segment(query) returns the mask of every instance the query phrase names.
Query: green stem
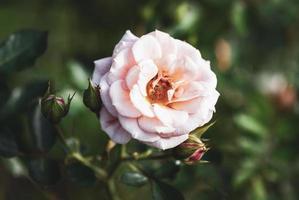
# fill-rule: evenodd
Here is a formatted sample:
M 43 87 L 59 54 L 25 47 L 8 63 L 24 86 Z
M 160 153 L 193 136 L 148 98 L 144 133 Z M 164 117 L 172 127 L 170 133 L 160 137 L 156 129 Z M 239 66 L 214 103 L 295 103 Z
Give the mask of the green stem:
M 108 187 L 110 195 L 111 200 L 121 200 L 121 198 L 117 195 L 117 191 L 115 185 L 115 183 L 113 179 L 109 179 L 107 182 Z
M 173 156 L 172 155 L 171 153 L 166 153 L 164 154 L 159 155 L 155 155 L 144 157 L 128 156 L 127 156 L 120 159 L 111 170 L 108 176 L 108 180 L 109 179 L 113 176 L 114 173 L 122 162 L 133 161 L 150 160 L 158 160 L 167 159 Z
M 106 171 L 101 168 L 97 167 L 93 164 L 88 159 L 84 158 L 81 154 L 77 152 L 73 152 L 70 156 L 70 157 L 75 159 L 80 162 L 84 165 L 92 169 L 95 173 L 98 178 L 102 180 L 106 180 L 107 179 L 107 175 Z
M 122 161 L 131 161 L 146 160 L 158 160 L 170 158 L 173 155 L 169 154 L 163 154 L 159 155 L 154 155 L 146 157 L 142 157 L 138 158 L 137 156 L 137 158 L 132 156 L 128 157 L 126 157 L 122 158 Z
M 69 157 L 73 158 L 80 162 L 84 165 L 90 168 L 94 171 L 96 175 L 99 179 L 103 180 L 107 179 L 107 175 L 106 171 L 96 166 L 89 160 L 84 157 L 78 152 L 73 152 L 68 146 L 65 138 L 64 135 L 63 131 L 61 127 L 57 125 L 55 125 L 55 129 L 56 127 L 58 137 L 65 147 L 70 154 Z
M 62 128 L 58 125 L 56 125 L 58 124 L 54 125 L 57 132 L 57 135 L 59 139 L 63 144 L 67 149 L 68 147 L 65 137 L 64 136 L 64 134 Z

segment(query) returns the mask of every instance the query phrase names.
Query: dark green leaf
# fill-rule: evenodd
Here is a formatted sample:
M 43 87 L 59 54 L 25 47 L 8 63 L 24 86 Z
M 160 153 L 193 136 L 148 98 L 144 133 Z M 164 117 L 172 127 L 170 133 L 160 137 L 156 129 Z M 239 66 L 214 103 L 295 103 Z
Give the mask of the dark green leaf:
M 24 122 L 26 128 L 22 131 L 22 135 L 20 135 L 19 140 L 19 144 L 23 151 L 31 153 L 43 153 L 48 152 L 55 143 L 56 141 L 56 131 L 53 125 L 42 115 L 39 102 L 36 102 L 28 112 L 28 120 Z
M 6 84 L 1 80 L 0 81 L 0 108 L 4 105 L 9 97 L 10 93 L 10 92 Z
M 163 163 L 160 168 L 157 169 L 159 170 L 155 170 L 155 172 L 154 176 L 158 178 L 168 178 L 172 179 L 175 178 L 176 174 L 179 172 L 180 168 L 180 166 L 174 161 L 169 161 L 164 163 Z
M 48 159 L 41 158 L 39 159 L 28 160 L 28 171 L 31 178 L 34 182 L 43 186 L 49 186 L 54 185 L 59 181 L 61 177 L 60 168 L 58 162 Z
M 44 94 L 46 90 L 48 85 L 47 81 L 42 80 L 36 81 L 29 83 L 23 87 L 15 88 L 12 92 L 6 104 L 1 108 L 0 109 L 0 119 L 7 118 L 18 112 L 24 111 L 29 108 L 27 107 L 30 105 L 39 97 L 40 97 Z
M 90 168 L 83 165 L 79 163 L 73 163 L 69 165 L 68 165 L 66 169 L 67 176 L 68 176 L 71 181 L 76 183 L 80 185 L 81 186 L 92 186 L 96 184 L 97 179 L 93 170 L 90 169 Z
M 170 185 L 166 183 L 159 181 L 153 180 L 152 183 L 152 190 L 153 200 L 184 200 L 184 198 L 180 191 L 177 190 L 177 189 Z
M 145 176 L 137 172 L 124 172 L 126 173 L 122 174 L 121 179 L 122 183 L 132 186 L 134 186 L 139 187 L 144 185 L 148 182 L 148 178 Z
M 18 147 L 16 142 L 14 133 L 9 129 L 7 128 L 2 128 L 0 131 L 0 156 L 7 157 L 13 157 L 18 155 L 19 151 Z
M 22 69 L 26 67 L 34 64 L 37 57 L 41 56 L 45 51 L 47 47 L 47 32 L 43 31 L 27 30 L 22 30 L 11 35 L 4 41 L 0 45 L 0 71 L 5 73 L 13 71 Z

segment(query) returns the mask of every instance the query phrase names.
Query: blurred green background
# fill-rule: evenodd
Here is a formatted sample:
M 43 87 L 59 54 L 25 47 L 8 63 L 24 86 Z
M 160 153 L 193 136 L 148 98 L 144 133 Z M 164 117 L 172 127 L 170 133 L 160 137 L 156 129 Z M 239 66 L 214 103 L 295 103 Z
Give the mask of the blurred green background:
M 280 0 L 206 0 L 194 1 L 172 0 L 50 0 L 0 0 L 0 39 L 4 40 L 11 33 L 26 28 L 45 30 L 49 32 L 48 48 L 44 55 L 37 60 L 34 67 L 15 73 L 8 77 L 0 77 L 7 80 L 11 89 L 36 79 L 49 79 L 53 82 L 58 93 L 65 97 L 73 91 L 77 91 L 69 116 L 61 122 L 69 137 L 78 138 L 84 147 L 87 155 L 96 155 L 103 150 L 108 137 L 100 131 L 100 127 L 95 116 L 86 109 L 82 103 L 82 92 L 87 86 L 87 79 L 92 73 L 94 60 L 111 55 L 113 48 L 127 29 L 139 36 L 156 29 L 164 31 L 179 39 L 187 41 L 200 50 L 204 58 L 211 61 L 211 65 L 218 78 L 218 89 L 221 94 L 214 119 L 218 122 L 204 135 L 210 139 L 212 149 L 203 157 L 211 163 L 192 166 L 184 166 L 175 178 L 169 182 L 182 191 L 187 200 L 229 200 L 233 199 L 258 200 L 292 200 L 299 199 L 299 192 L 297 188 L 299 184 L 299 111 L 297 93 L 299 86 L 299 2 L 295 0 L 284 1 Z M 3 158 L 0 165 L 0 199 L 10 200 L 37 199 L 56 199 L 50 189 L 43 190 L 23 176 L 22 167 L 16 158 L 7 159 Z M 82 187 L 72 183 L 64 182 L 57 187 L 70 199 L 102 199 L 100 185 L 86 186 Z M 150 189 L 146 186 L 137 189 L 119 184 L 118 189 L 124 199 L 151 199 Z M 54 152 L 53 156 L 59 157 L 59 153 Z M 59 151 L 58 147 L 52 151 Z

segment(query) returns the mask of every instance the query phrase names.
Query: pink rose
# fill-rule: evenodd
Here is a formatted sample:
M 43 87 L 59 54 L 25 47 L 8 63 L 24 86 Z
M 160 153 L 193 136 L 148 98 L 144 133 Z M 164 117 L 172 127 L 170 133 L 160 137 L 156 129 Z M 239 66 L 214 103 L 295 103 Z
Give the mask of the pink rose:
M 126 32 L 120 41 L 115 47 L 112 56 L 95 61 L 95 68 L 92 79 L 93 83 L 100 85 L 101 91 L 101 98 L 104 105 L 100 112 L 100 122 L 102 128 L 114 142 L 123 144 L 128 142 L 132 138 L 152 146 L 162 149 L 167 149 L 172 148 L 180 144 L 188 138 L 188 134 L 196 128 L 201 126 L 210 121 L 212 117 L 219 94 L 216 90 L 217 78 L 210 68 L 210 62 L 203 59 L 199 51 L 187 43 L 173 38 L 166 33 L 157 30 L 138 38 L 129 31 Z

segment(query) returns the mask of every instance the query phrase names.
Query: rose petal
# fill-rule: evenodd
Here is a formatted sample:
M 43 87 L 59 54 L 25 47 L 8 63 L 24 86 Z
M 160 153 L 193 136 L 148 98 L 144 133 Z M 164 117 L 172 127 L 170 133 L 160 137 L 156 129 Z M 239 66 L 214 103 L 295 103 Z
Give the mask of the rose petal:
M 188 118 L 188 113 L 184 111 L 180 111 L 164 106 L 158 104 L 154 104 L 153 107 L 155 115 L 164 125 L 177 128 L 176 127 L 180 126 L 186 122 Z
M 112 65 L 110 70 L 109 79 L 110 82 L 113 82 L 120 79 L 124 80 L 126 75 L 130 68 L 134 66 L 136 63 L 132 54 L 132 52 L 130 48 L 126 48 L 128 49 L 123 49 L 123 50 L 119 52 L 113 60 Z
M 150 80 L 156 76 L 158 72 L 158 68 L 157 67 L 154 63 L 154 62 L 150 60 L 146 60 L 139 63 L 138 64 L 140 68 L 140 72 L 138 80 L 138 84 L 141 92 L 143 96 L 147 96 L 147 85 Z
M 185 82 L 189 82 L 196 79 L 197 78 L 199 73 L 198 67 L 188 56 L 184 56 L 181 58 L 177 58 L 168 68 L 168 75 L 172 78 L 174 82 L 184 83 Z
M 158 140 L 159 138 L 159 136 L 155 133 L 147 132 L 141 129 L 138 124 L 137 119 L 133 118 L 129 118 L 125 117 L 119 115 L 118 120 L 119 118 L 120 123 L 124 129 L 130 133 L 133 138 L 144 142 L 153 142 Z
M 163 57 L 169 54 L 174 54 L 174 56 L 177 52 L 177 47 L 176 42 L 169 34 L 162 32 L 158 30 L 156 30 L 153 32 L 148 34 L 154 36 L 157 40 L 160 45 L 162 51 L 162 55 Z
M 130 48 L 134 43 L 134 42 L 138 40 L 138 36 L 137 38 L 134 34 L 132 34 L 130 30 L 127 30 L 119 42 L 115 47 L 113 51 L 113 57 L 114 57 L 122 50 L 126 48 Z
M 195 48 L 186 42 L 176 39 L 177 49 L 177 55 L 178 59 L 182 59 L 183 57 L 187 56 L 197 65 L 201 65 L 201 64 L 203 60 L 200 53 L 198 49 Z
M 152 118 L 141 116 L 143 117 L 138 118 L 138 123 L 141 129 L 145 130 L 144 131 L 156 133 L 171 133 L 175 131 L 175 128 L 167 126 L 161 123 L 161 121 L 156 118 Z
M 100 82 L 100 93 L 102 102 L 108 111 L 111 115 L 116 116 L 118 115 L 116 109 L 112 104 L 111 99 L 109 93 L 109 89 L 110 87 L 107 81 L 107 74 L 105 74 L 102 78 Z
M 140 71 L 140 67 L 137 65 L 136 65 L 131 68 L 130 69 L 127 74 L 126 77 L 126 82 L 127 86 L 129 89 L 130 90 L 132 89 L 133 85 L 135 85 L 137 82 L 139 77 Z
M 124 144 L 128 142 L 131 138 L 131 135 L 126 131 L 122 128 L 117 118 L 113 117 L 105 108 L 102 108 L 100 114 L 100 123 L 103 130 L 108 134 L 111 139 L 112 140 L 117 143 Z
M 212 110 L 208 110 L 206 114 L 204 114 L 200 112 L 192 114 L 190 114 L 188 119 L 186 123 L 182 126 L 177 128 L 178 133 L 179 132 L 182 132 L 189 133 L 195 129 L 202 126 L 207 123 L 211 120 L 213 115 L 213 111 Z
M 149 35 L 145 35 L 135 42 L 132 48 L 133 54 L 136 61 L 139 62 L 143 60 L 154 59 L 160 58 L 162 54 L 160 46 L 158 42 L 153 36 Z
M 143 115 L 149 117 L 154 117 L 154 114 L 152 106 L 146 98 L 142 95 L 138 86 L 136 85 L 135 84 L 130 92 L 130 98 L 132 103 L 142 114 Z
M 101 79 L 104 75 L 104 74 L 108 72 L 111 66 L 112 62 L 112 58 L 111 57 L 108 57 L 94 61 L 95 66 L 94 71 L 92 77 L 92 82 L 95 84 L 99 85 Z
M 217 83 L 217 79 L 215 74 L 210 68 L 210 62 L 206 60 L 204 64 L 200 66 L 200 71 L 198 76 L 196 80 L 202 82 L 203 82 L 211 88 L 216 88 Z
M 176 147 L 177 146 L 183 142 L 188 139 L 188 134 L 184 134 L 186 135 L 182 135 L 174 137 L 165 138 L 161 138 L 158 140 L 154 142 L 148 143 L 150 142 L 145 143 L 151 146 L 156 147 L 160 149 L 164 150 Z
M 115 107 L 119 114 L 129 117 L 133 117 L 135 118 L 140 116 L 141 114 L 134 106 L 131 102 L 129 95 L 129 91 L 125 89 L 125 83 L 123 80 L 119 80 L 115 82 L 110 86 L 110 96 L 112 101 L 112 105 L 115 106 Z
M 175 94 L 175 98 L 173 98 L 170 102 L 172 103 L 177 102 L 190 100 L 200 96 L 204 96 L 207 95 L 206 92 L 205 87 L 199 82 L 193 81 L 189 83 L 181 86 L 177 89 L 178 91 L 179 92 Z
M 203 96 L 199 97 L 189 100 L 185 101 L 181 101 L 169 104 L 169 106 L 177 110 L 187 111 L 189 113 L 193 113 L 200 112 L 203 114 L 208 112 L 208 110 L 214 110 L 214 107 L 218 99 L 219 95 L 219 94 L 215 89 L 212 93 L 207 96 Z

